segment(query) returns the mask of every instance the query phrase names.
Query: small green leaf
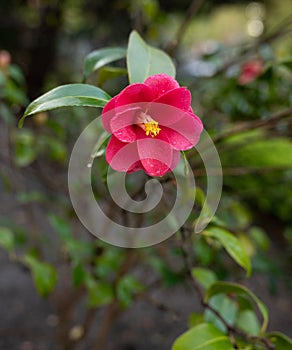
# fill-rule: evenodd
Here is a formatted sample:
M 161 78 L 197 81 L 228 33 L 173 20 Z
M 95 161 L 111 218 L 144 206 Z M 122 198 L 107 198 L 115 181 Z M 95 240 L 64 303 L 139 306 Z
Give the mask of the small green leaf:
M 257 336 L 259 334 L 260 330 L 260 325 L 257 317 L 254 312 L 255 311 L 249 310 L 244 310 L 239 313 L 236 323 L 236 326 L 243 331 L 253 336 Z
M 74 285 L 74 286 L 78 286 L 84 281 L 86 276 L 86 272 L 81 262 L 75 262 L 72 271 L 72 277 Z
M 217 281 L 217 278 L 215 274 L 212 270 L 205 268 L 197 267 L 199 268 L 193 268 L 192 273 L 195 279 L 206 289 L 210 287 L 213 283 Z
M 111 79 L 116 78 L 127 75 L 127 71 L 125 68 L 115 67 L 103 67 L 99 70 L 98 75 L 98 86 L 102 86 L 106 81 Z
M 233 259 L 242 267 L 247 271 L 247 275 L 249 276 L 251 272 L 251 265 L 249 256 L 243 248 L 241 243 L 238 238 L 229 232 L 223 229 L 215 227 L 211 227 L 208 231 L 203 231 L 203 235 L 210 237 L 216 238 L 223 246 Z
M 40 261 L 32 255 L 29 254 L 24 257 L 24 262 L 31 270 L 34 282 L 36 286 L 37 290 L 40 295 L 44 297 L 48 295 L 54 288 L 57 282 L 57 273 L 54 267 L 49 264 Z
M 127 56 L 127 62 L 129 78 L 129 83 L 143 83 L 147 77 L 156 74 L 164 73 L 169 75 L 175 78 L 175 68 L 172 61 L 168 55 L 164 52 L 156 48 L 152 47 L 145 43 L 145 42 L 136 31 L 132 31 L 130 35 L 129 40 Z
M 275 350 L 291 350 L 292 348 L 292 339 L 285 335 L 279 332 L 273 332 L 268 334 L 268 337 L 275 346 Z
M 96 282 L 92 280 L 91 279 L 89 284 L 88 282 L 88 303 L 89 307 L 97 307 L 107 305 L 111 303 L 114 299 L 114 293 L 113 286 L 110 284 L 105 283 L 101 282 Z
M 122 307 L 128 307 L 131 303 L 133 299 L 133 295 L 138 292 L 141 292 L 144 288 L 142 284 L 134 277 L 130 275 L 126 275 L 118 282 L 117 287 L 117 298 L 118 298 L 120 302 Z
M 0 246 L 9 252 L 13 251 L 14 247 L 14 237 L 13 233 L 9 228 L 5 227 L 0 227 Z
M 87 55 L 84 61 L 84 78 L 86 79 L 91 74 L 95 71 L 107 64 L 116 61 L 125 57 L 126 57 L 126 52 L 127 52 L 125 48 L 115 47 L 112 47 L 108 48 L 104 48 L 96 50 L 92 52 Z
M 211 324 L 204 323 L 192 328 L 177 338 L 173 345 L 171 349 L 174 350 L 219 350 L 232 350 L 233 347 L 228 337 Z
M 30 104 L 26 109 L 22 117 L 19 122 L 19 127 L 22 127 L 25 118 L 30 115 L 62 107 L 74 106 L 97 107 L 103 107 L 109 101 L 111 97 L 103 90 L 92 85 L 84 84 L 70 84 L 66 85 L 60 86 L 52 90 L 41 96 L 32 102 Z
M 251 291 L 244 287 L 240 285 L 235 283 L 223 282 L 215 282 L 206 292 L 205 299 L 206 303 L 209 299 L 215 295 L 224 293 L 225 294 L 236 294 L 236 295 L 247 299 L 253 302 L 258 308 L 262 316 L 263 320 L 261 328 L 261 332 L 265 332 L 268 324 L 268 312 L 266 307 L 261 300 L 258 299 Z

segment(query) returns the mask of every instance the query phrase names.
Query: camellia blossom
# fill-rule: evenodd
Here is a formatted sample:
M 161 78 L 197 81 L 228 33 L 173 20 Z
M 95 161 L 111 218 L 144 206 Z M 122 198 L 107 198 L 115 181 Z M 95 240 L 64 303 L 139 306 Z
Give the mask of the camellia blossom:
M 258 58 L 251 61 L 245 63 L 242 67 L 241 73 L 238 80 L 239 84 L 244 85 L 250 83 L 256 79 L 263 71 L 264 67 L 264 62 L 260 59 Z
M 135 83 L 128 86 L 106 104 L 102 113 L 102 121 L 105 128 L 112 135 L 106 148 L 106 159 L 110 166 L 115 170 L 130 173 L 141 169 L 151 176 L 162 176 L 166 173 L 173 170 L 178 164 L 180 156 L 180 151 L 189 149 L 198 143 L 203 127 L 201 120 L 194 114 L 191 105 L 191 93 L 186 87 L 180 87 L 175 79 L 165 74 L 157 74 L 147 78 L 144 83 Z

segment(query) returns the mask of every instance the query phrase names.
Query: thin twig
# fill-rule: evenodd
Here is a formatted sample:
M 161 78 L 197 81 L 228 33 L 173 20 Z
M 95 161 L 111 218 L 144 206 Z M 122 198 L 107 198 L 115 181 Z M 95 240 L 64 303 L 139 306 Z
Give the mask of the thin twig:
M 177 32 L 175 37 L 171 42 L 166 49 L 170 56 L 174 56 L 173 55 L 178 48 L 182 41 L 182 39 L 190 23 L 193 18 L 199 11 L 204 2 L 204 0 L 193 0 L 190 5 L 187 11 L 186 15 L 181 23 L 181 24 Z

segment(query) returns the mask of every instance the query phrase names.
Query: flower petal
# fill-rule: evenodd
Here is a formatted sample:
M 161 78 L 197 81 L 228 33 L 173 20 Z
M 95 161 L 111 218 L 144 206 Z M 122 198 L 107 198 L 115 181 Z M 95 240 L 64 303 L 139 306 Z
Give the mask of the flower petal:
M 147 78 L 144 83 L 145 85 L 149 86 L 152 90 L 154 99 L 158 98 L 159 97 L 169 91 L 180 87 L 177 81 L 172 77 L 165 74 L 157 74 Z
M 135 120 L 135 116 L 137 112 L 140 108 L 135 106 L 131 107 L 133 105 L 127 105 L 116 108 L 116 115 L 110 119 L 110 129 L 112 134 L 122 142 L 134 142 L 136 139 L 135 129 L 134 126 Z
M 143 168 L 140 162 L 136 143 L 125 143 L 120 141 L 116 137 L 112 136 L 107 146 L 106 153 L 106 160 L 108 163 L 114 170 L 122 172 L 131 172 L 136 171 Z
M 170 143 L 175 150 L 187 150 L 191 148 L 197 144 L 199 140 L 201 133 L 203 129 L 203 125 L 201 121 L 197 116 L 193 116 L 189 115 L 189 116 L 172 125 L 168 127 L 166 126 L 162 127 L 162 129 L 160 133 L 157 137 L 162 140 Z
M 162 176 L 169 171 L 172 166 L 173 162 L 173 150 L 169 143 L 163 141 L 155 138 L 145 138 L 137 140 L 137 145 L 139 157 L 142 164 L 145 170 L 145 172 L 151 176 Z
M 191 94 L 189 90 L 187 88 L 181 87 L 182 88 L 177 88 L 169 91 L 163 95 L 154 100 L 154 102 L 161 103 L 176 107 L 183 110 L 188 111 L 191 103 Z
M 116 105 L 117 107 L 129 104 L 131 104 L 139 102 L 148 102 L 153 100 L 153 94 L 151 90 L 147 85 L 139 83 L 135 83 L 130 85 L 121 91 L 118 96 L 116 101 Z

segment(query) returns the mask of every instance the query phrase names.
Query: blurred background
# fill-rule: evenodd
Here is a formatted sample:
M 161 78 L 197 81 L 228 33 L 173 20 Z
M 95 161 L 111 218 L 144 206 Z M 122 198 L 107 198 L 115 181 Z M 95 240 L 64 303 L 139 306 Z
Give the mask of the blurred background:
M 217 215 L 242 242 L 252 259 L 253 275 L 249 280 L 217 245 L 198 237 L 193 241 L 194 264 L 212 268 L 220 278 L 240 282 L 248 286 L 267 304 L 270 311 L 270 328 L 292 334 L 291 292 L 292 190 L 292 109 L 292 4 L 290 0 L 242 1 L 180 0 L 79 0 L 50 1 L 40 0 L 0 0 L 0 248 L 0 333 L 0 350 L 89 349 L 170 349 L 173 340 L 186 329 L 190 311 L 200 307 L 185 280 L 174 237 L 155 247 L 142 249 L 134 253 L 98 242 L 88 233 L 75 216 L 69 199 L 67 187 L 67 168 L 71 150 L 80 132 L 97 115 L 97 111 L 89 108 L 68 108 L 36 115 L 27 119 L 23 128 L 19 130 L 17 123 L 29 102 L 58 85 L 83 82 L 83 59 L 93 50 L 109 46 L 126 47 L 129 33 L 135 28 L 147 42 L 166 51 L 174 59 L 180 84 L 190 88 L 193 98 L 193 109 L 202 119 L 205 127 L 215 142 L 222 162 L 224 178 L 223 193 Z M 88 82 L 99 86 L 113 96 L 128 84 L 125 74 L 125 62 L 121 60 L 90 76 Z M 189 157 L 201 188 L 205 185 L 204 170 L 200 160 L 190 152 Z M 112 293 L 118 280 L 117 290 L 122 307 L 117 310 Z M 145 289 L 150 293 L 137 298 L 133 295 Z M 103 172 L 105 165 L 101 164 L 97 171 Z

